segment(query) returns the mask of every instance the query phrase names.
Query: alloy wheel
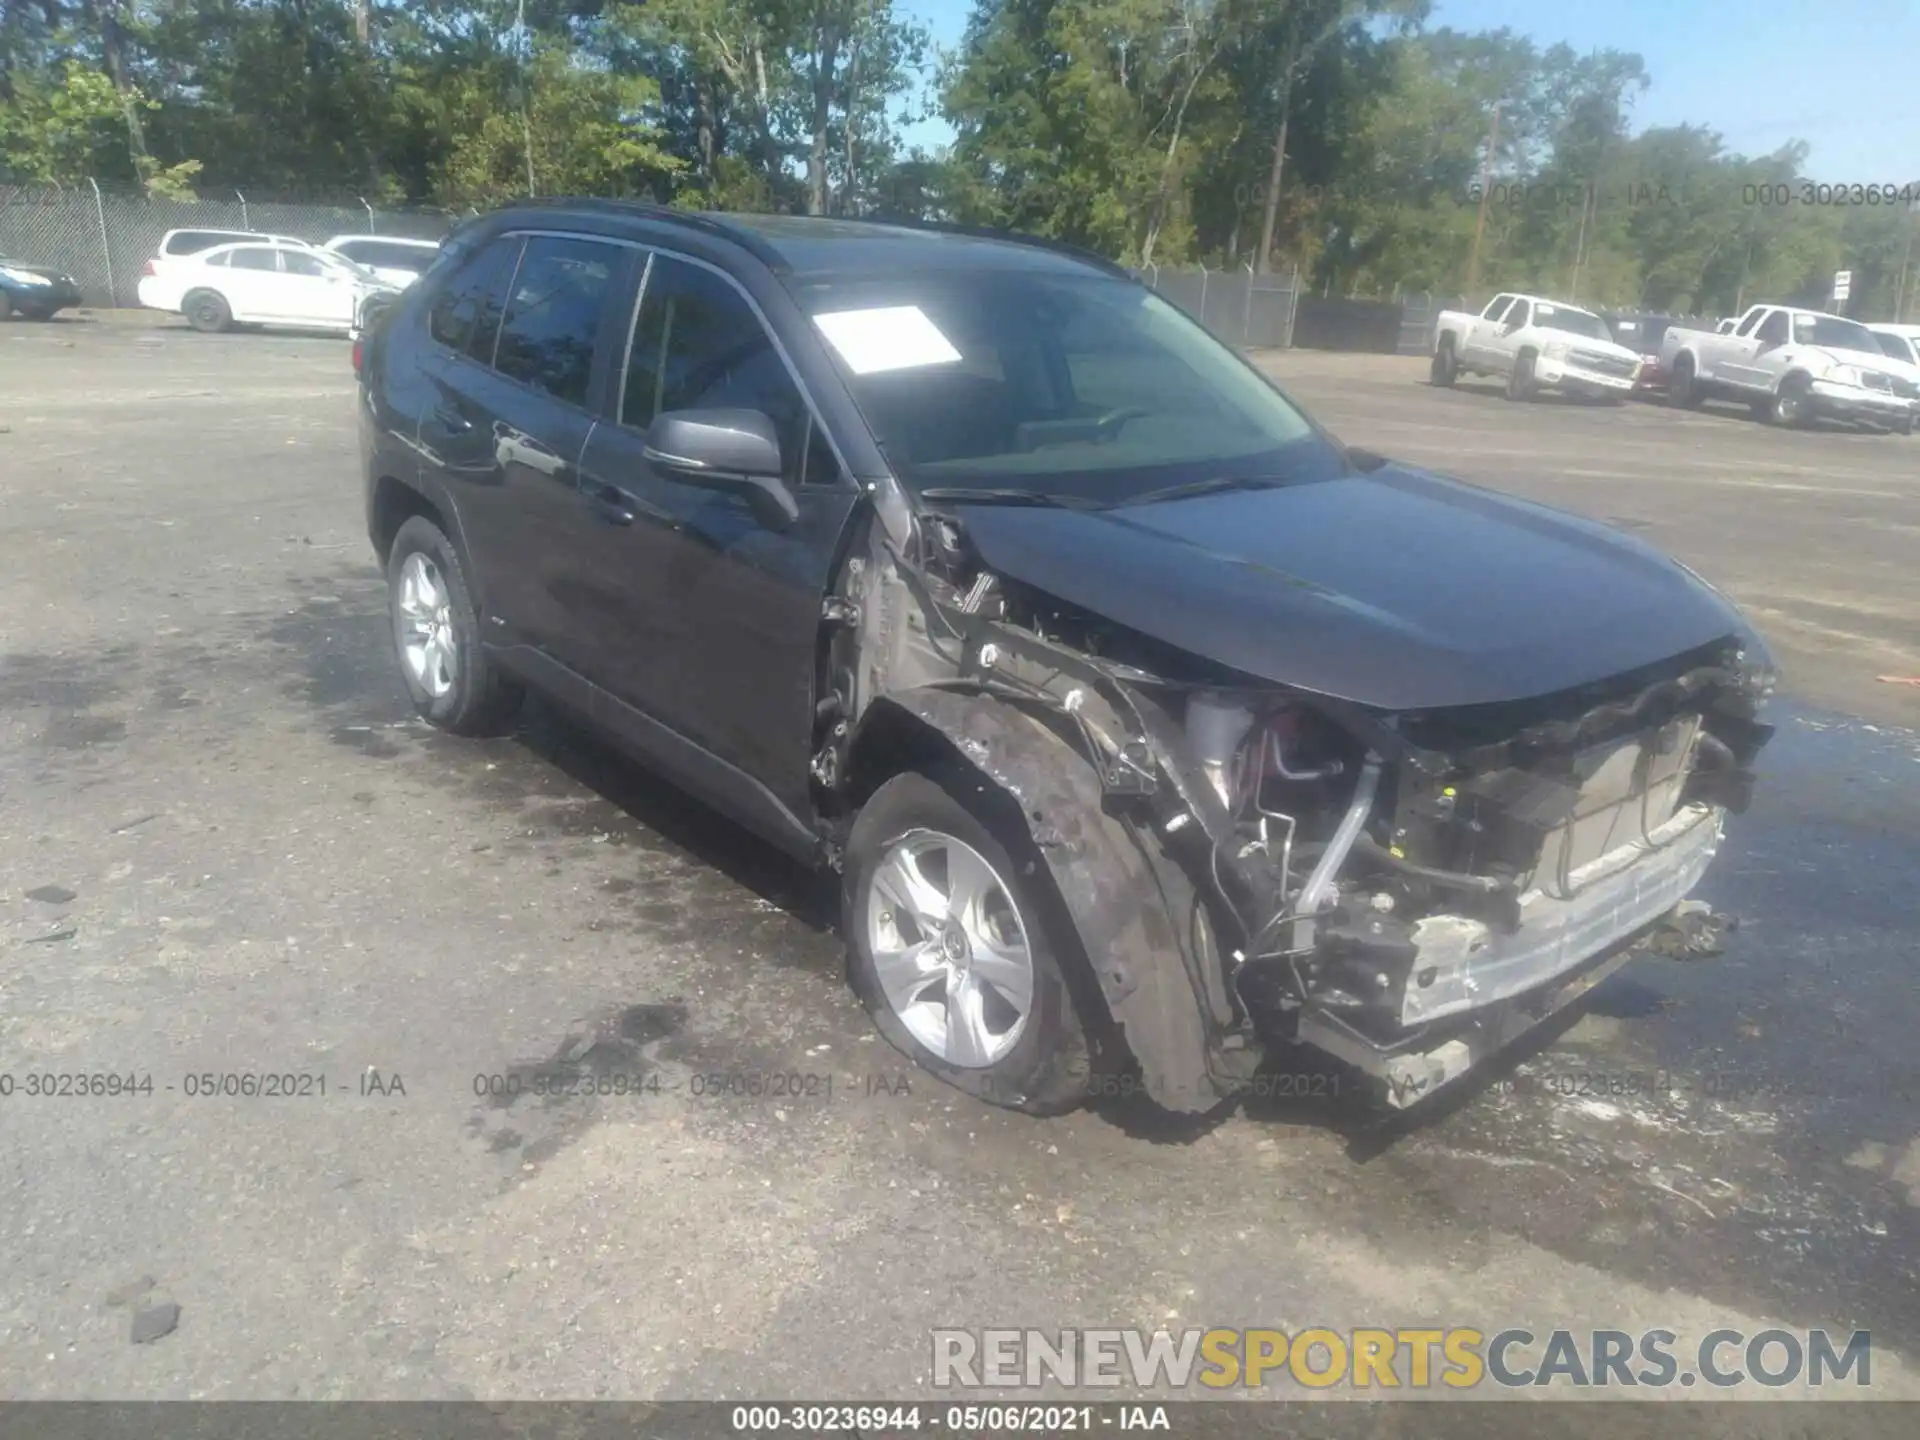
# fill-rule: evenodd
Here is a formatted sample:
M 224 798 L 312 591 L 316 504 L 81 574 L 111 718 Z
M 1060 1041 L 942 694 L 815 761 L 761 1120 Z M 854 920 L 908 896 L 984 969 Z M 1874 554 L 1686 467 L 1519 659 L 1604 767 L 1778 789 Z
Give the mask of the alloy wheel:
M 1002 1060 L 1020 1039 L 1034 1004 L 1035 970 L 1026 928 L 1008 885 L 980 853 L 953 836 L 922 828 L 901 836 L 888 847 L 875 868 L 866 898 L 863 922 L 874 971 L 890 1008 L 914 1039 L 942 1061 L 960 1068 L 986 1068 Z
M 454 634 L 449 590 L 444 576 L 430 555 L 417 551 L 407 557 L 402 566 L 394 616 L 396 637 L 401 656 L 413 678 L 429 696 L 436 699 L 450 692 L 457 677 L 457 646 Z

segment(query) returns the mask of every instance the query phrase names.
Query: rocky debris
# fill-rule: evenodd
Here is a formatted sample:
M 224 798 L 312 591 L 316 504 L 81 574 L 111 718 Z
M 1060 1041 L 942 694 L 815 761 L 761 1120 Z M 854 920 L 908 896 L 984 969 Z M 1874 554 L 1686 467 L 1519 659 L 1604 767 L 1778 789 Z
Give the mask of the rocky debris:
M 150 1343 L 173 1332 L 179 1321 L 181 1309 L 178 1303 L 168 1300 L 144 1305 L 133 1315 L 129 1337 L 134 1344 Z

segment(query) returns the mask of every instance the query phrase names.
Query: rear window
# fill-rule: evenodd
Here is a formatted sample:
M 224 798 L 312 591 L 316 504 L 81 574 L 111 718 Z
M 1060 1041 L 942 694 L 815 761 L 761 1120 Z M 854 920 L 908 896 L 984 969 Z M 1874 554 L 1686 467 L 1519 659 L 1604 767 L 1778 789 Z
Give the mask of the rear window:
M 437 343 L 490 363 L 506 288 L 518 263 L 523 242 L 518 235 L 495 240 L 456 271 L 435 296 L 429 315 L 429 331 Z
M 620 258 L 620 251 L 612 245 L 557 237 L 529 237 L 498 335 L 494 366 L 501 373 L 531 385 L 573 405 L 585 406 L 602 308 Z

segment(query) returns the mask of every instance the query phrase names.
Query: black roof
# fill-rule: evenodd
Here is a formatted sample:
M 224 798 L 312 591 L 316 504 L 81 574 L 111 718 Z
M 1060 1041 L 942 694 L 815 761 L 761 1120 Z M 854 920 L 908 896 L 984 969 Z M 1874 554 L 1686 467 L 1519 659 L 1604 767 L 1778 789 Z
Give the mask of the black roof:
M 889 271 L 956 269 L 1055 269 L 1066 272 L 1089 268 L 1127 279 L 1130 273 L 1104 257 L 1061 242 L 1009 232 L 915 221 L 691 211 L 628 200 L 555 197 L 512 202 L 513 206 L 559 211 L 578 209 L 682 226 L 737 243 L 779 273 L 797 277 L 883 274 Z

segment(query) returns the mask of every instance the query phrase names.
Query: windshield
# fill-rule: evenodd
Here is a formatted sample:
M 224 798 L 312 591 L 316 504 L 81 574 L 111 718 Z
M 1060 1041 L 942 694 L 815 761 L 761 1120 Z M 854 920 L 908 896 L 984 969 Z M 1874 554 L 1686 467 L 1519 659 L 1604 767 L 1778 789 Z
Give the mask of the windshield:
M 1535 307 L 1534 323 L 1539 326 L 1591 339 L 1612 342 L 1613 336 L 1599 316 L 1590 313 L 1542 304 Z
M 1880 355 L 1882 352 L 1872 333 L 1859 323 L 1833 316 L 1797 313 L 1792 316 L 1794 343 Z
M 860 409 L 902 481 L 917 489 L 1007 485 L 1027 492 L 1108 503 L 1194 481 L 1292 479 L 1338 472 L 1337 455 L 1290 402 L 1194 322 L 1154 294 L 1129 282 L 1105 277 L 998 270 L 900 276 L 886 281 L 797 282 L 795 292 L 841 361 Z

